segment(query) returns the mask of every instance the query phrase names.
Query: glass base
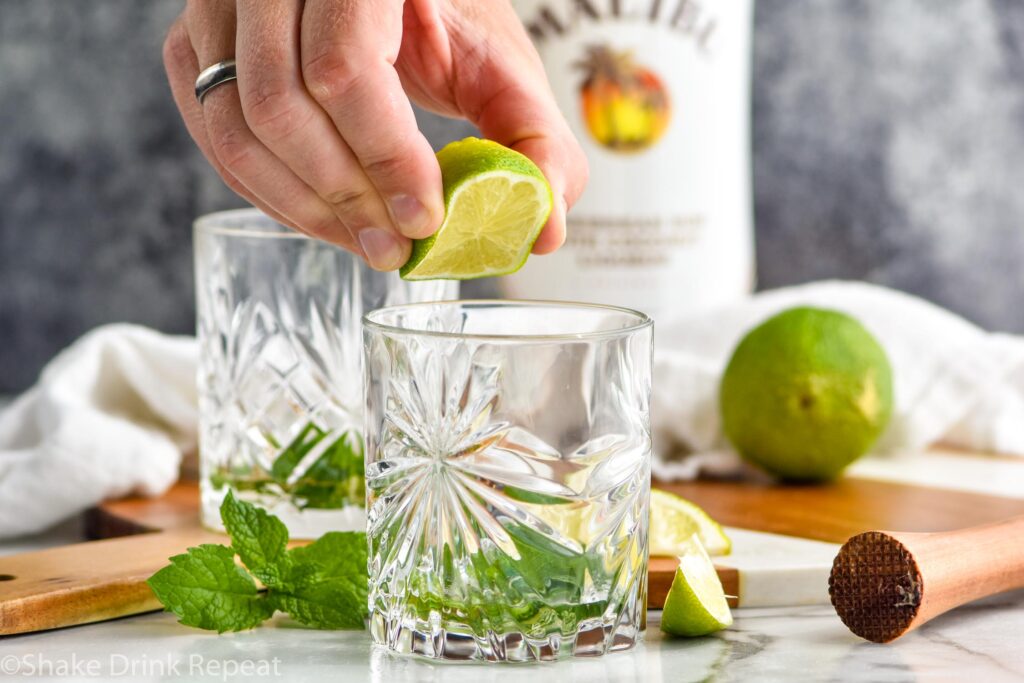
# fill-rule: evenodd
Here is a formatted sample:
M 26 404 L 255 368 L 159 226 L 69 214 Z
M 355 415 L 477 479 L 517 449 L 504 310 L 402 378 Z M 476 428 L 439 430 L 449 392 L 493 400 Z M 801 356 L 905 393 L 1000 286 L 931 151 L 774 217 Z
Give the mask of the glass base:
M 598 619 L 581 622 L 578 629 L 569 635 L 551 634 L 543 639 L 531 638 L 520 632 L 502 633 L 491 631 L 475 633 L 465 625 L 442 624 L 438 618 L 428 621 L 391 618 L 377 609 L 370 615 L 369 626 L 374 643 L 396 654 L 421 656 L 426 658 L 453 661 L 520 662 L 551 661 L 575 657 L 591 657 L 629 649 L 642 640 L 646 625 L 645 606 L 633 602 L 616 620 L 609 623 Z
M 234 495 L 239 499 L 257 505 L 280 519 L 287 526 L 290 539 L 315 540 L 328 531 L 366 531 L 366 513 L 365 508 L 355 505 L 332 509 L 300 509 L 288 500 L 265 494 L 235 490 Z M 204 527 L 220 532 L 224 532 L 219 510 L 222 502 L 228 491 L 228 486 L 217 489 L 201 483 L 201 522 Z

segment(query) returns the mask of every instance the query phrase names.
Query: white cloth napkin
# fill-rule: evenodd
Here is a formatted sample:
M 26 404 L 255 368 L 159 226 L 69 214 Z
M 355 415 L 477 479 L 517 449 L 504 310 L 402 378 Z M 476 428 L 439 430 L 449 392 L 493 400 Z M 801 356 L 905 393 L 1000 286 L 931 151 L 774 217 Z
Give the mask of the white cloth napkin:
M 106 499 L 135 492 L 153 497 L 161 494 L 177 479 L 182 453 L 195 448 L 197 416 L 195 380 L 197 348 L 194 338 L 167 336 L 139 326 L 110 325 L 91 331 L 53 359 L 45 368 L 37 384 L 0 413 L 0 538 L 34 533 Z
M 656 438 L 655 475 L 664 478 L 689 478 L 702 471 L 731 472 L 740 465 L 721 434 L 717 410 L 717 382 L 734 346 L 747 330 L 781 309 L 803 304 L 834 308 L 856 316 L 881 340 L 894 367 L 896 406 L 891 426 L 876 449 L 883 452 L 918 449 L 940 441 L 951 445 L 1024 456 L 1024 338 L 989 333 L 921 299 L 881 287 L 851 282 L 825 282 L 761 293 L 743 302 L 707 313 L 657 321 L 652 415 Z M 137 326 L 115 325 L 95 329 L 55 358 L 45 369 L 38 384 L 0 414 L 0 538 L 39 531 L 102 500 L 132 492 L 158 496 L 177 479 L 181 453 L 195 448 L 197 417 L 195 379 L 197 348 L 194 338 L 165 336 Z

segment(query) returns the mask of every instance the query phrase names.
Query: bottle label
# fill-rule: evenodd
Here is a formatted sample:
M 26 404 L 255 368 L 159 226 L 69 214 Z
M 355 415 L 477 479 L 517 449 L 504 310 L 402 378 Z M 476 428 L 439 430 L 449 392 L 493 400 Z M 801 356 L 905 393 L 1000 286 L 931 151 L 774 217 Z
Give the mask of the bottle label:
M 572 299 L 625 305 L 657 315 L 673 310 L 692 310 L 720 304 L 749 292 L 752 286 L 752 248 L 749 149 L 749 71 L 752 0 L 514 0 L 514 6 L 540 53 L 559 105 L 591 162 L 589 187 L 569 214 L 567 244 L 555 254 L 531 258 L 521 272 L 504 279 L 505 293 L 516 297 Z

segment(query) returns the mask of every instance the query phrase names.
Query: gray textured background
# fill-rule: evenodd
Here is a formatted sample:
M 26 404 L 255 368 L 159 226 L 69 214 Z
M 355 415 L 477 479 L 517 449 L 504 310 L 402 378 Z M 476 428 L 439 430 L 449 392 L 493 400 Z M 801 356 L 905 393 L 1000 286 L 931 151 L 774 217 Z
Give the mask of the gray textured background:
M 1024 332 L 1024 273 L 1018 265 L 1024 255 L 1024 11 L 1022 0 L 757 0 L 754 71 L 754 173 L 760 287 L 764 288 L 828 277 L 862 278 L 918 293 L 993 329 Z M 197 214 L 241 204 L 219 182 L 189 141 L 167 92 L 159 56 L 163 34 L 182 3 L 171 0 L 0 0 L 0 393 L 18 390 L 33 381 L 42 362 L 85 330 L 106 321 L 129 320 L 180 333 L 193 329 L 190 222 Z M 421 122 L 437 145 L 465 133 L 461 124 L 426 118 Z

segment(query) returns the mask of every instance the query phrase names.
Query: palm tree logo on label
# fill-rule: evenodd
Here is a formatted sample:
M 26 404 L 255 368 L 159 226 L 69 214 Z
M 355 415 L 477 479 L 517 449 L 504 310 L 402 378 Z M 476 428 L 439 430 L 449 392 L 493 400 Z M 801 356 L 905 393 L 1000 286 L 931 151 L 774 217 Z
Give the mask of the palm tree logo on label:
M 606 148 L 625 153 L 639 152 L 650 147 L 663 136 L 671 117 L 671 107 L 666 85 L 651 69 L 635 62 L 631 51 L 616 51 L 606 45 L 592 45 L 587 47 L 585 58 L 574 65 L 585 73 L 580 89 L 582 116 L 593 139 Z

